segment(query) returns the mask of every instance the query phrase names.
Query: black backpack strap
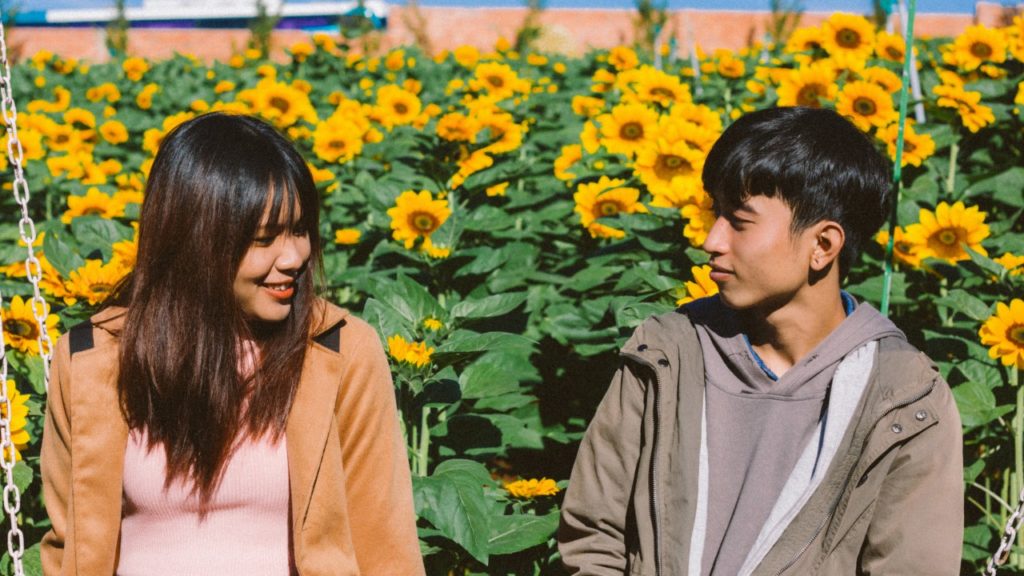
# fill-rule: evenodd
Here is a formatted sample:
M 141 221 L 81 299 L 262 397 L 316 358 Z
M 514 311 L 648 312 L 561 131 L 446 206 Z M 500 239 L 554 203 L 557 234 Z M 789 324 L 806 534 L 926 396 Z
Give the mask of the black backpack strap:
M 72 327 L 69 332 L 70 346 L 70 352 L 73 356 L 75 353 L 91 349 L 94 345 L 93 336 L 93 326 L 91 321 L 87 320 Z
M 340 353 L 340 332 L 341 328 L 344 324 L 344 320 L 336 324 L 324 332 L 315 337 L 313 340 L 326 348 Z

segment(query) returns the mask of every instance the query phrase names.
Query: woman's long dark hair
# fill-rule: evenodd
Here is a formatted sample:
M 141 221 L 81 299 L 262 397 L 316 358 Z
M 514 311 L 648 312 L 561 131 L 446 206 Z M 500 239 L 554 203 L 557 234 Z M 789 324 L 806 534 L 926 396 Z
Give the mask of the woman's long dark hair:
M 251 117 L 213 113 L 184 122 L 166 136 L 152 166 L 141 211 L 136 268 L 114 296 L 114 303 L 128 307 L 120 340 L 118 386 L 121 408 L 130 429 L 147 430 L 151 447 L 165 447 L 169 481 L 190 478 L 205 503 L 211 495 L 238 435 L 283 434 L 303 364 L 311 326 L 321 258 L 318 224 L 318 194 L 306 163 L 288 141 L 267 124 Z M 299 229 L 308 233 L 311 246 L 310 262 L 297 279 L 291 312 L 285 320 L 272 326 L 258 326 L 246 318 L 234 296 L 232 281 L 266 214 L 269 203 L 268 234 Z M 259 343 L 259 360 L 252 374 L 240 372 L 243 360 L 242 342 L 253 338 Z

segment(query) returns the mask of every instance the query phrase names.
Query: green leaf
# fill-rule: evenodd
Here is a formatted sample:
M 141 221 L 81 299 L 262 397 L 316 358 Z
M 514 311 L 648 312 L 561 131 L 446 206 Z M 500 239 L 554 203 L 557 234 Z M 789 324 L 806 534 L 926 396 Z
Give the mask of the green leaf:
M 67 278 L 71 272 L 85 265 L 85 261 L 74 249 L 70 244 L 64 241 L 57 235 L 50 233 L 46 235 L 43 242 L 43 251 L 47 260 L 63 277 Z
M 485 482 L 480 482 L 479 470 L 487 471 L 476 462 L 451 460 L 442 463 L 431 477 L 413 477 L 413 490 L 417 516 L 427 520 L 439 531 L 485 565 L 489 557 L 490 518 L 484 493 L 483 486 L 491 480 L 488 475 Z M 444 469 L 442 467 L 452 462 L 456 463 Z M 476 465 L 471 467 L 462 462 Z
M 992 548 L 993 536 L 993 532 L 992 528 L 984 524 L 979 524 L 973 526 L 967 527 L 964 532 L 963 553 L 963 559 L 969 562 L 973 562 L 985 559 L 991 556 L 994 550 Z
M 517 367 L 524 361 L 520 356 L 492 353 L 487 353 L 465 369 L 459 377 L 459 382 L 463 398 L 483 398 L 501 395 L 517 391 L 520 385 L 520 380 L 516 377 Z
M 521 514 L 505 515 L 491 518 L 491 533 L 489 539 L 489 553 L 493 555 L 510 554 L 547 542 L 554 534 L 557 529 L 559 521 L 559 512 L 556 510 L 542 516 Z
M 437 348 L 436 354 L 484 352 L 493 350 L 510 349 L 523 349 L 530 348 L 534 343 L 529 339 L 517 334 L 502 332 L 493 332 L 479 333 L 467 330 L 458 330 L 451 333 L 447 340 Z
M 945 296 L 935 300 L 935 305 L 946 307 L 963 314 L 972 319 L 978 321 L 985 321 L 991 314 L 991 307 L 976 297 L 960 289 L 953 289 Z
M 31 485 L 34 477 L 34 473 L 31 467 L 23 461 L 18 461 L 12 471 L 14 482 L 20 493 L 25 494 L 27 490 Z
M 478 299 L 467 299 L 453 306 L 451 312 L 452 318 L 489 318 L 507 314 L 522 304 L 527 299 L 527 292 L 517 292 L 513 293 L 497 294 Z
M 996 406 L 996 398 L 990 389 L 983 383 L 971 380 L 953 388 L 953 394 L 960 412 L 963 425 L 968 428 L 982 426 L 1014 410 L 1013 405 Z
M 1024 187 L 1024 167 L 1014 166 L 998 174 L 978 181 L 969 186 L 966 192 L 966 197 L 973 197 L 985 194 L 998 194 L 1002 191 L 1008 192 L 1005 200 L 1001 195 L 999 199 L 1015 207 L 1024 207 L 1024 201 L 1020 192 Z
M 132 228 L 120 224 L 112 220 L 94 216 L 82 216 L 74 219 L 71 224 L 72 231 L 79 244 L 81 253 L 88 255 L 95 251 L 101 252 L 105 261 L 110 258 L 112 252 L 111 248 L 114 243 L 131 238 L 133 234 Z

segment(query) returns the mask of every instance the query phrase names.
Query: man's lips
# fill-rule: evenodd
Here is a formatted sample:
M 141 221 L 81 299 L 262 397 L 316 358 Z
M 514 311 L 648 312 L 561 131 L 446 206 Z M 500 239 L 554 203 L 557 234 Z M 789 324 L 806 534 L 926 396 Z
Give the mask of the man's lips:
M 711 264 L 711 270 L 709 276 L 713 281 L 718 282 L 725 279 L 729 276 L 733 274 L 732 271 L 717 265 Z

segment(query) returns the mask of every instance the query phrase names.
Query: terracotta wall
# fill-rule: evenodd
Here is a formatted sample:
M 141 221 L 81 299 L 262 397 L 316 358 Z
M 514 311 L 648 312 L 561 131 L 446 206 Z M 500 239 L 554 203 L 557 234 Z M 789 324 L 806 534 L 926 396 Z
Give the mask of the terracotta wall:
M 540 42 L 545 49 L 578 55 L 590 47 L 608 47 L 633 41 L 632 11 L 596 9 L 549 9 L 541 15 L 544 32 Z M 500 37 L 512 38 L 527 14 L 524 8 L 457 8 L 421 7 L 420 12 L 426 24 L 426 32 L 435 51 L 452 48 L 464 44 L 489 47 Z M 177 52 L 193 54 L 207 61 L 215 59 L 223 60 L 245 47 L 250 32 L 244 29 L 221 30 L 175 29 L 132 29 L 129 33 L 129 53 L 159 59 Z M 704 49 L 740 47 L 763 35 L 768 12 L 682 10 L 672 12 L 670 24 L 685 48 L 695 41 Z M 38 28 L 20 27 L 9 31 L 8 41 L 22 57 L 45 48 L 63 56 L 101 62 L 109 58 L 104 45 L 104 31 L 100 28 Z M 1000 4 L 978 3 L 975 14 L 919 14 L 915 23 L 916 35 L 953 36 L 975 22 L 997 26 L 1006 8 Z M 381 45 L 386 47 L 413 43 L 414 36 L 407 22 L 415 15 L 399 5 L 391 8 L 388 29 L 382 34 Z M 308 32 L 281 29 L 273 34 L 277 58 L 283 58 L 282 48 L 308 37 Z M 826 19 L 829 13 L 807 13 L 800 24 L 811 25 Z

